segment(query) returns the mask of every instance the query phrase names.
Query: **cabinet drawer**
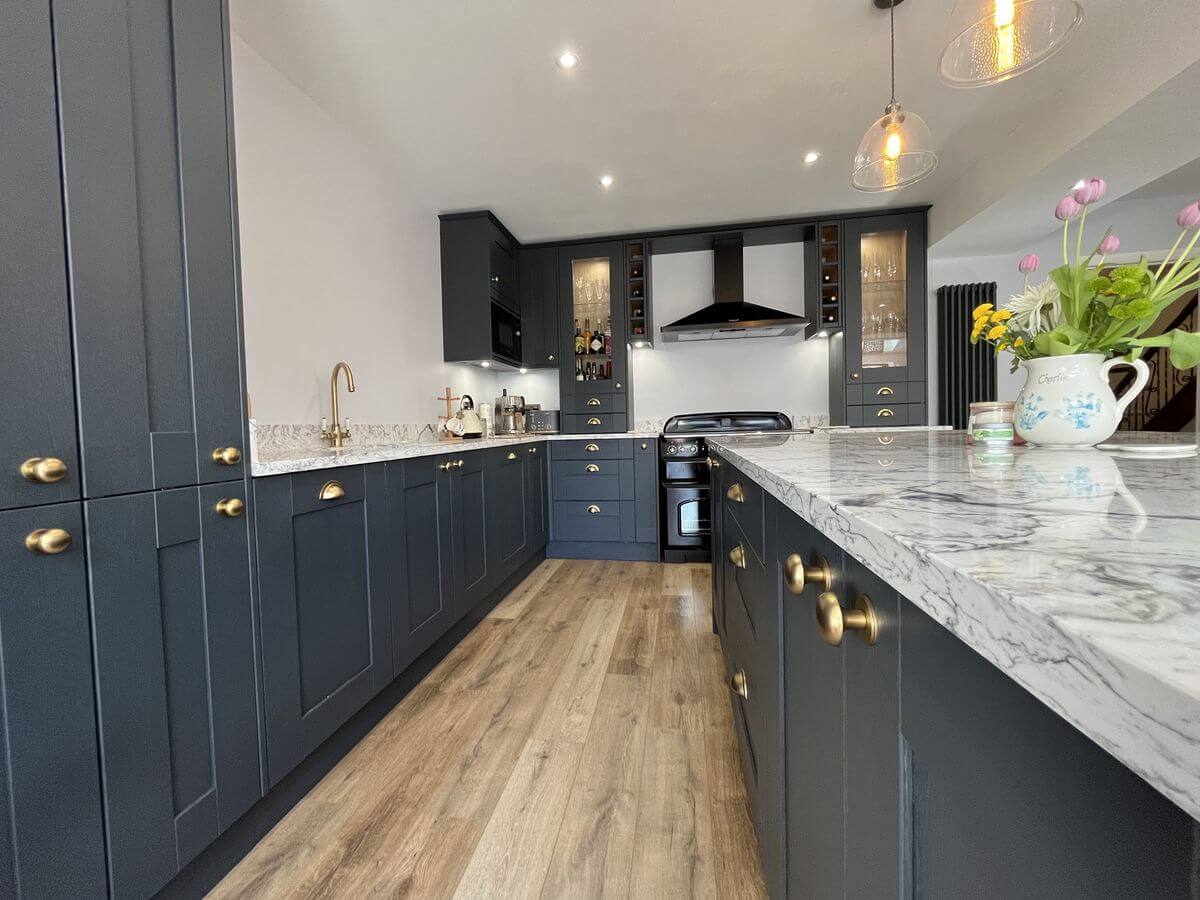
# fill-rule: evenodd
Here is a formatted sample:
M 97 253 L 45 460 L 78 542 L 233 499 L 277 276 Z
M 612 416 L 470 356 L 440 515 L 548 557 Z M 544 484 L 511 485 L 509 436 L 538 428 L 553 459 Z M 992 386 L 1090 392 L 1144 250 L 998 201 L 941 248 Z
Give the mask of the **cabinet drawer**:
M 606 458 L 596 454 L 589 454 L 587 459 L 566 459 L 554 461 L 552 479 L 556 480 L 574 476 L 596 478 L 603 476 L 621 476 L 623 480 L 627 474 L 632 474 L 632 460 Z M 619 443 L 614 440 L 603 443 Z
M 565 404 L 569 412 L 586 416 L 617 412 L 622 413 L 626 411 L 627 400 L 625 394 L 619 394 L 581 391 L 571 397 L 569 403 Z
M 619 413 L 608 413 L 568 414 L 564 416 L 568 432 L 574 434 L 585 434 L 589 433 L 608 434 L 627 431 L 627 418 L 624 412 Z
M 633 525 L 633 502 L 611 502 L 553 501 L 552 506 L 552 527 L 554 541 L 619 542 L 631 540 Z
M 586 460 L 590 461 L 603 460 L 632 459 L 632 441 L 625 439 L 606 439 L 594 441 L 587 440 L 557 441 L 552 442 L 552 459 L 556 461 L 554 469 L 557 472 L 557 460 Z
M 736 470 L 729 469 L 724 479 L 723 503 L 761 565 L 764 558 L 764 500 L 762 488 Z
M 893 427 L 926 424 L 925 403 L 902 404 L 875 404 L 847 407 L 848 425 L 864 427 L 868 426 Z
M 583 475 L 556 475 L 552 480 L 552 499 L 590 503 L 598 501 L 618 501 L 622 499 L 622 488 L 621 479 L 618 474 L 585 474 Z M 622 465 L 631 466 L 626 460 Z
M 913 384 L 902 381 L 879 384 L 864 384 L 856 383 L 847 386 L 847 403 L 851 405 L 861 405 L 865 404 L 884 405 L 903 404 L 912 400 L 921 401 L 924 396 L 923 384 Z

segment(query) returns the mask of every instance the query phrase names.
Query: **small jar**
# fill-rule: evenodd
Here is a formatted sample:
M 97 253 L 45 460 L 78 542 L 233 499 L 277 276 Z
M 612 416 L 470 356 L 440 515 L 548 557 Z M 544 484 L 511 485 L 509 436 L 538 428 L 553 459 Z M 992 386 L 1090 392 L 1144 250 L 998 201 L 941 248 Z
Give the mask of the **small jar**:
M 1015 434 L 1014 421 L 1015 403 L 1010 401 L 988 401 L 971 403 L 967 438 L 968 444 L 980 444 L 1010 446 L 1025 443 Z

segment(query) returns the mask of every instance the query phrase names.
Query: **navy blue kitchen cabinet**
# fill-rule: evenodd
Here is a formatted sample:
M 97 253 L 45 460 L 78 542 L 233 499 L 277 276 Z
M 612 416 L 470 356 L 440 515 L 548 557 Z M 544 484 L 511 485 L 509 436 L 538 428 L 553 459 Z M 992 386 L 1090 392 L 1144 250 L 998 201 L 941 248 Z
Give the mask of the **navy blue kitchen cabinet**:
M 244 483 L 240 481 L 94 500 L 85 503 L 104 800 L 111 887 L 114 897 L 151 896 L 260 798 L 261 786 L 248 542 Z
M 512 446 L 481 451 L 485 466 L 487 549 L 490 557 L 488 564 L 497 583 L 518 567 L 526 558 L 530 540 L 528 468 L 526 461 L 530 447 Z
M 0 38 L 0 125 L 4 135 L 4 164 L 0 171 L 0 295 L 3 299 L 3 325 L 0 329 L 0 382 L 6 386 L 0 394 L 0 418 L 9 425 L 0 432 L 0 509 L 76 499 L 80 496 L 66 276 L 63 265 L 65 255 L 54 76 L 54 59 L 48 2 L 6 4 Z
M 550 539 L 546 553 L 550 557 L 639 560 L 659 560 L 658 523 L 657 440 L 652 438 L 626 439 L 560 441 L 551 443 L 550 479 Z
M 453 561 L 452 584 L 455 622 L 459 620 L 482 601 L 499 582 L 492 565 L 495 554 L 489 549 L 490 541 L 497 536 L 488 527 L 488 480 L 485 475 L 486 452 L 460 453 L 456 458 L 443 460 L 439 464 L 452 466 L 450 473 Z
M 527 518 L 528 536 L 526 556 L 529 557 L 545 548 L 549 534 L 549 459 L 546 443 L 539 443 L 524 448 L 526 472 L 525 477 L 525 484 L 527 492 Z
M 521 297 L 518 288 L 520 244 L 490 211 L 440 215 L 443 334 L 443 355 L 446 362 L 475 362 L 492 359 L 515 368 L 524 364 L 524 356 L 520 350 L 522 325 Z M 515 331 L 519 352 L 510 355 L 500 348 L 511 344 L 514 335 Z M 503 338 L 500 344 L 494 339 L 499 336 Z
M 389 548 L 388 493 L 383 463 L 259 479 L 255 481 L 263 680 L 268 776 L 273 785 L 359 709 L 393 677 L 393 664 L 387 576 Z
M 94 497 L 233 479 L 244 475 L 241 345 L 227 121 L 226 36 L 222 4 L 215 2 L 172 3 L 101 0 L 57 6 L 53 17 L 69 284 L 74 330 L 79 433 L 84 497 Z
M 552 247 L 539 247 L 520 250 L 519 269 L 519 284 L 522 331 L 523 365 L 528 368 L 557 368 L 560 359 L 559 332 L 558 248 Z
M 453 548 L 450 471 L 443 467 L 449 458 L 436 456 L 386 463 L 389 527 L 387 550 L 390 584 L 393 675 L 398 675 L 453 625 L 452 581 Z
M 103 897 L 107 888 L 97 749 L 82 509 L 78 502 L 0 511 L 0 763 L 0 893 L 7 897 Z

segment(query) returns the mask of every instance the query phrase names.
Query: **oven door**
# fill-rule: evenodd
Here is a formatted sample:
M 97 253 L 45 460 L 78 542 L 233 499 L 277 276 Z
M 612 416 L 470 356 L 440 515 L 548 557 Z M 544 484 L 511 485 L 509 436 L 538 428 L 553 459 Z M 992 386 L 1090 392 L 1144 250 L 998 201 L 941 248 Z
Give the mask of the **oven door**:
M 664 486 L 665 496 L 665 545 L 670 549 L 709 548 L 711 530 L 710 489 L 707 484 L 676 485 L 668 484 Z
M 522 363 L 521 328 L 520 318 L 493 301 L 491 307 L 492 329 L 492 351 L 494 356 L 518 366 Z

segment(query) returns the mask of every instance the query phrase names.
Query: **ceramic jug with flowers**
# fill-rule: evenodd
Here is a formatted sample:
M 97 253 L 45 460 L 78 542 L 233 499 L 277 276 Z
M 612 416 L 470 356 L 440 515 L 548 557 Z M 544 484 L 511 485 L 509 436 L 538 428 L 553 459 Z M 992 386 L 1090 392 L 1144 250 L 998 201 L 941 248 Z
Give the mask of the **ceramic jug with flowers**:
M 1189 257 L 1200 238 L 1200 202 L 1188 205 L 1177 216 L 1181 233 L 1164 261 L 1153 270 L 1143 257 L 1138 263 L 1105 270 L 1105 259 L 1119 249 L 1119 239 L 1109 231 L 1085 258 L 1082 252 L 1083 229 L 1089 207 L 1103 198 L 1107 186 L 1102 179 L 1088 179 L 1060 202 L 1054 213 L 1063 224 L 1063 265 L 1051 271 L 1047 281 L 1030 286 L 1027 280 L 1041 263 L 1035 254 L 1026 255 L 1017 267 L 1025 277 L 1025 288 L 1000 309 L 986 303 L 973 310 L 972 344 L 983 340 L 1012 355 L 1014 372 L 1018 366 L 1026 370 L 1026 381 L 1017 399 L 1014 424 L 1018 433 L 1030 444 L 1052 447 L 1090 446 L 1108 440 L 1116 430 L 1125 410 L 1146 384 L 1150 371 L 1140 355 L 1149 347 L 1166 347 L 1170 364 L 1184 370 L 1200 364 L 1200 335 L 1180 329 L 1145 337 L 1169 306 L 1193 289 L 1200 261 Z M 1109 371 L 1122 364 L 1135 368 L 1135 380 L 1118 399 L 1110 387 Z M 1072 222 L 1077 223 L 1073 259 L 1070 244 Z

